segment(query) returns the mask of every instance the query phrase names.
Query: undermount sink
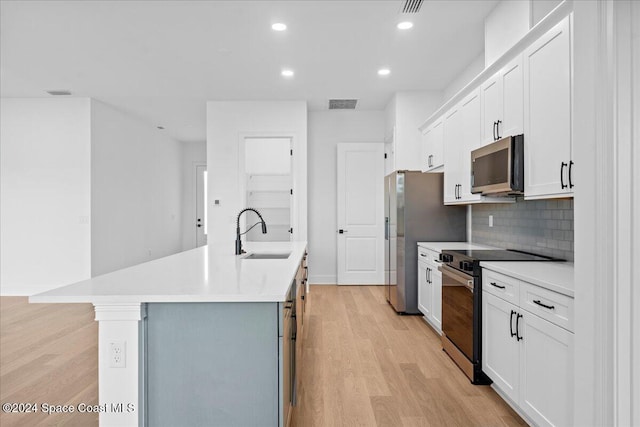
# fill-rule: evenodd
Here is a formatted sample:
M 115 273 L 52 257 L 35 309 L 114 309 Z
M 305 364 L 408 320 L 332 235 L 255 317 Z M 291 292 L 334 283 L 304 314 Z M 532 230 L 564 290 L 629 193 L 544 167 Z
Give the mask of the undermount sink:
M 285 253 L 261 253 L 253 252 L 255 253 L 251 253 L 244 257 L 244 259 L 264 259 L 262 260 L 269 259 L 287 259 L 291 254 L 291 252 Z

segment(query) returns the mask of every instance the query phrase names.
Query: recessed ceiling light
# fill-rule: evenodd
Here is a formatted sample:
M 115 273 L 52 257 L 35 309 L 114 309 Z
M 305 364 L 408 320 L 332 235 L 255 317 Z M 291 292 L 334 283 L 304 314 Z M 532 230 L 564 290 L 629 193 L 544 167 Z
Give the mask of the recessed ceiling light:
M 397 28 L 403 30 L 409 29 L 413 27 L 413 23 L 408 21 L 404 21 L 397 24 Z
M 390 74 L 390 70 L 387 68 L 383 68 L 379 70 L 378 71 L 378 75 L 382 76 L 386 76 Z
M 282 76 L 285 77 L 293 77 L 294 75 L 294 71 L 290 69 L 283 69 L 281 73 Z
M 47 93 L 53 96 L 66 96 L 71 95 L 71 92 L 68 90 L 51 90 L 47 91 Z
M 285 31 L 287 28 L 286 24 L 282 23 L 276 23 L 272 24 L 272 29 L 275 31 Z

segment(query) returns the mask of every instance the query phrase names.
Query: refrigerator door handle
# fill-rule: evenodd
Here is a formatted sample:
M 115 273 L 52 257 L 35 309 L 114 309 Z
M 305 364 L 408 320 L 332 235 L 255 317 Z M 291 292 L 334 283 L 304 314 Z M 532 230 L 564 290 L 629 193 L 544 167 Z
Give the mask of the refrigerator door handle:
M 385 217 L 385 240 L 389 240 L 389 217 Z

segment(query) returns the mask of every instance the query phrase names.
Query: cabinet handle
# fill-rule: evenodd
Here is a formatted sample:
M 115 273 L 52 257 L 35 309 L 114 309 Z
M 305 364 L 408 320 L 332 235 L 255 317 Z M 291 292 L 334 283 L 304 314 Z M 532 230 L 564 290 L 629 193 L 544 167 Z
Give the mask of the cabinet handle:
M 426 254 L 422 254 L 421 252 L 420 256 L 422 257 L 426 257 Z
M 496 128 L 497 122 L 494 121 L 493 124 L 493 140 L 495 141 L 497 140 L 496 135 Z
M 511 310 L 510 319 L 510 336 L 512 337 L 516 336 L 516 333 L 513 332 L 513 315 L 517 313 L 513 310 Z
M 523 337 L 519 335 L 519 319 L 523 317 L 523 315 L 519 314 L 517 314 L 516 321 L 516 335 L 517 341 L 523 340 Z
M 572 182 L 572 167 L 574 163 L 573 161 L 570 161 L 569 164 L 568 172 L 569 188 L 573 188 L 574 186 L 574 184 Z
M 550 306 L 543 303 L 539 300 L 534 300 L 533 302 L 538 305 L 545 308 L 550 310 L 554 310 L 555 308 L 555 306 Z
M 567 163 L 563 162 L 561 162 L 561 168 L 560 172 L 561 182 L 561 189 L 564 189 L 568 187 L 566 186 L 568 185 L 564 184 L 564 172 L 563 174 L 564 169 L 567 165 Z
M 500 120 L 499 119 L 496 123 L 496 140 L 500 139 L 499 126 L 502 121 Z
M 497 288 L 501 289 L 505 289 L 507 287 L 499 285 L 498 285 L 494 282 L 490 282 L 491 285 Z

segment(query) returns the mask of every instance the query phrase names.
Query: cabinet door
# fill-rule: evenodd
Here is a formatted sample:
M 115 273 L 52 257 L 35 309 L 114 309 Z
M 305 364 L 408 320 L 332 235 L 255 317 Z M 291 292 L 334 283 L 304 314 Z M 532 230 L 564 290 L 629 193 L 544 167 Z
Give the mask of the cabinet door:
M 497 129 L 499 137 L 518 135 L 524 132 L 523 127 L 524 113 L 523 76 L 522 55 L 520 55 L 504 67 L 501 73 L 501 81 L 502 91 L 501 95 L 502 113 L 501 122 Z M 528 139 L 525 136 L 525 145 Z
M 461 142 L 461 127 L 460 112 L 457 106 L 447 113 L 444 119 L 443 126 L 444 165 L 444 203 L 457 203 L 457 187 L 460 183 L 461 151 L 463 148 Z
M 569 426 L 573 424 L 573 334 L 564 329 L 525 311 L 521 311 L 525 317 L 520 319 L 520 335 L 524 338 L 520 342 L 521 350 L 520 397 L 520 408 L 539 426 Z
M 481 85 L 482 120 L 481 127 L 482 131 L 481 144 L 485 145 L 496 140 L 496 135 L 495 122 L 502 119 L 503 115 L 502 94 L 502 74 L 499 72 Z
M 462 132 L 459 156 L 460 156 L 460 166 L 459 179 L 460 189 L 458 190 L 460 202 L 472 202 L 481 200 L 481 194 L 471 194 L 471 151 L 481 146 L 481 114 L 480 91 L 479 88 L 462 101 L 460 113 L 462 122 L 461 125 Z
M 437 332 L 441 333 L 442 329 L 442 276 L 441 272 L 437 270 L 437 268 L 432 267 L 431 273 L 432 303 L 431 315 L 432 313 L 432 325 L 436 328 Z
M 430 140 L 431 144 L 432 164 L 432 168 L 437 168 L 443 166 L 444 163 L 443 146 L 444 141 L 443 140 L 444 136 L 443 129 L 444 128 L 442 119 L 437 120 L 431 128 L 431 136 Z
M 515 329 L 517 312 L 518 308 L 512 304 L 483 290 L 482 313 L 482 369 L 493 381 L 496 386 L 514 402 L 518 402 L 518 388 L 520 369 L 519 344 L 515 336 L 511 336 Z
M 430 161 L 430 157 L 432 154 L 432 144 L 430 140 L 431 138 L 431 128 L 427 128 L 421 135 L 421 170 L 424 172 L 431 168 Z
M 428 281 L 428 277 L 427 264 L 418 261 L 418 309 L 423 313 L 426 318 L 431 318 L 431 294 L 432 292 L 431 287 Z
M 571 45 L 569 16 L 524 51 L 524 76 L 525 88 L 524 93 L 525 175 L 525 198 L 537 198 L 565 196 L 571 191 L 568 187 L 568 165 L 571 153 Z

